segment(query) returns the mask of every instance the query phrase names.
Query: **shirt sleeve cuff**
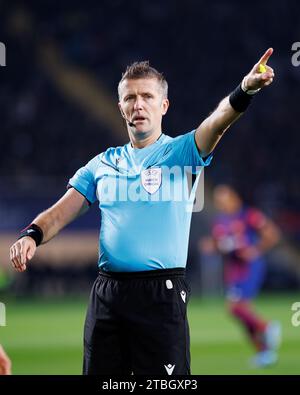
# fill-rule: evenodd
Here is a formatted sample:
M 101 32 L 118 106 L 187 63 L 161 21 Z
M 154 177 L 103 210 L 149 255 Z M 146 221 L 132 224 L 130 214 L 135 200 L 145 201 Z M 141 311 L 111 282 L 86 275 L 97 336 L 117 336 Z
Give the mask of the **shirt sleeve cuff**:
M 201 156 L 198 149 L 196 142 L 195 137 L 196 130 L 195 129 L 192 133 L 193 143 L 195 155 L 199 162 L 199 166 L 209 166 L 213 157 L 213 153 L 211 153 L 208 155 L 204 157 Z
M 79 186 L 75 186 L 73 185 L 69 182 L 67 185 L 67 190 L 71 188 L 73 188 L 83 196 L 87 201 L 90 207 L 92 204 L 92 203 L 88 198 L 83 191 L 81 191 Z

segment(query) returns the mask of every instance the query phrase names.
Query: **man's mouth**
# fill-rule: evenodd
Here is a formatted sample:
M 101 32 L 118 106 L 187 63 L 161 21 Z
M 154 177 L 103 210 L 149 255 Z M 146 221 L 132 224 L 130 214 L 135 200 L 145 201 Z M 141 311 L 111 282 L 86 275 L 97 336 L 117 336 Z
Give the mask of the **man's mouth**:
M 133 122 L 138 123 L 138 122 L 142 122 L 146 120 L 146 118 L 141 116 L 136 116 L 133 118 Z

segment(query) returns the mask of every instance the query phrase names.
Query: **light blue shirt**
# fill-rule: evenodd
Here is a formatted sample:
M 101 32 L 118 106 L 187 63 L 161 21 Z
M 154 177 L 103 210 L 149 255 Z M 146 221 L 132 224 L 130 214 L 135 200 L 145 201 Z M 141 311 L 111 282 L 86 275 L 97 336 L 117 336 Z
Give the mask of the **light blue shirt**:
M 95 157 L 84 166 L 78 170 L 68 183 L 81 193 L 91 204 L 98 199 L 101 212 L 101 225 L 99 241 L 99 266 L 102 270 L 117 272 L 142 271 L 175 268 L 184 268 L 186 264 L 191 217 L 192 213 L 191 206 L 194 202 L 196 186 L 201 170 L 210 163 L 212 155 L 203 160 L 199 154 L 195 141 L 195 130 L 186 134 L 173 138 L 163 134 L 156 142 L 141 149 L 136 149 L 129 143 L 122 147 L 110 148 Z M 192 172 L 196 178 L 192 185 Z

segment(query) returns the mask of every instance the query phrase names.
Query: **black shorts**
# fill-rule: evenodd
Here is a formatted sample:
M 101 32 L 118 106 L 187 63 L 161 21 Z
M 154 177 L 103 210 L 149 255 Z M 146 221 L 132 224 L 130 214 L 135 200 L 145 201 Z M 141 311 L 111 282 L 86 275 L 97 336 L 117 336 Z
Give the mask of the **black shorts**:
M 101 271 L 92 288 L 84 329 L 84 357 L 83 374 L 108 375 L 126 374 L 163 375 L 190 375 L 189 327 L 186 313 L 190 290 L 184 278 L 185 270 L 180 268 L 178 269 L 167 269 L 130 273 L 109 273 Z

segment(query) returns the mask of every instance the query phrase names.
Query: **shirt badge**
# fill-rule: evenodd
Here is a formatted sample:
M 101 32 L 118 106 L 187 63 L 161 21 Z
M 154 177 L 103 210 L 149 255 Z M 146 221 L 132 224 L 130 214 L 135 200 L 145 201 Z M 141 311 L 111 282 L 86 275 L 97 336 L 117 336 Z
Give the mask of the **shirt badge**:
M 152 168 L 144 170 L 141 173 L 141 181 L 144 188 L 149 194 L 153 194 L 158 191 L 161 185 L 162 181 L 162 172 L 161 168 Z

